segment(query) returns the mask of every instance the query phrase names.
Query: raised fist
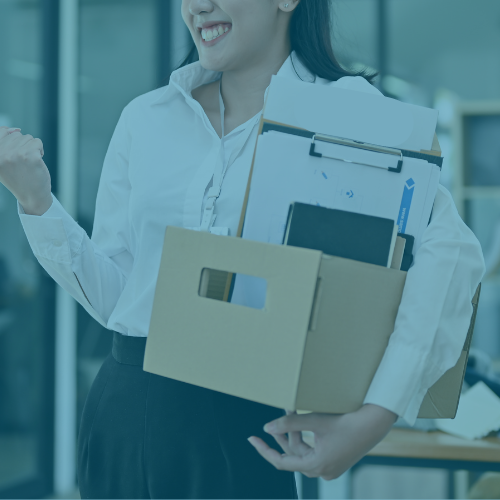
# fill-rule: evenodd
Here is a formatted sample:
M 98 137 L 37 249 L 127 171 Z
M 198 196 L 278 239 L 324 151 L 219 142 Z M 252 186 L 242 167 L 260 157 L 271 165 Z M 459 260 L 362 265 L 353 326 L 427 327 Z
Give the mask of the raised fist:
M 22 135 L 19 129 L 14 129 L 6 127 L 0 127 L 0 181 L 17 199 L 27 214 L 36 215 L 41 215 L 49 209 L 52 203 L 50 174 L 42 158 L 44 153 L 42 141 L 28 134 Z

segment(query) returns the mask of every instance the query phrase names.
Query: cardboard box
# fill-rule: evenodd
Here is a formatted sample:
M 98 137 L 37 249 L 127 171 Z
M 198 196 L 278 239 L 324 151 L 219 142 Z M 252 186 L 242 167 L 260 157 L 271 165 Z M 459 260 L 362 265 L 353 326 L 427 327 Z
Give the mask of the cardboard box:
M 144 362 L 145 371 L 280 408 L 332 413 L 352 412 L 360 407 L 384 353 L 393 330 L 406 276 L 404 272 L 322 254 L 312 250 L 268 244 L 169 227 L 166 233 Z M 464 348 L 457 364 L 429 389 L 419 412 L 419 418 L 455 418 L 464 376 L 480 291 L 479 286 L 473 300 L 473 315 Z M 291 101 L 282 93 L 291 85 L 278 79 L 272 82 L 271 91 L 293 106 L 265 106 L 259 129 L 259 136 L 266 124 L 283 125 L 309 132 L 298 125 L 307 125 L 311 109 L 317 107 L 318 96 L 299 84 Z M 267 279 L 266 305 L 263 311 L 227 303 L 232 273 L 243 273 Z M 253 170 L 253 160 L 237 234 L 241 237 Z M 435 134 L 430 150 L 418 152 L 442 156 Z M 323 133 L 334 133 L 328 128 L 334 125 L 329 118 L 320 128 Z M 316 114 L 311 130 L 318 126 Z
M 172 227 L 167 227 L 144 362 L 145 371 L 280 408 L 332 413 L 352 412 L 360 407 L 383 355 L 393 329 L 406 278 L 406 272 L 326 255 L 319 251 L 257 242 Z M 256 276 L 268 280 L 265 309 L 259 310 L 205 297 L 207 269 Z M 450 370 L 429 390 L 419 415 L 426 418 L 454 418 L 457 409 L 475 315 L 464 351 L 456 366 Z

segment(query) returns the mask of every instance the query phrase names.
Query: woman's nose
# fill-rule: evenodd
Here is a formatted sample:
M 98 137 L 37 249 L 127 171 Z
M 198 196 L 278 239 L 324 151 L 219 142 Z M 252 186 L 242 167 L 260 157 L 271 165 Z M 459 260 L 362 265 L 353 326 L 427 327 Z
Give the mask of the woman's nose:
M 214 9 L 214 6 L 211 0 L 190 0 L 189 11 L 191 15 L 198 15 L 203 12 L 211 13 Z

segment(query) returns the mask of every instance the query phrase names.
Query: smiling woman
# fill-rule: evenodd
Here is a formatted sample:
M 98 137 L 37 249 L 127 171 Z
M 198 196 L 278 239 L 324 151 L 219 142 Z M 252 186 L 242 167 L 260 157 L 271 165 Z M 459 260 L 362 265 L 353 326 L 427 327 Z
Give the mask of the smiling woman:
M 175 71 L 187 66 L 198 60 L 206 70 L 221 73 L 221 77 L 207 84 L 200 85 L 193 89 L 191 96 L 200 103 L 217 134 L 221 137 L 222 128 L 219 124 L 219 92 L 224 104 L 224 122 L 228 133 L 247 121 L 262 109 L 265 91 L 270 82 L 270 77 L 278 72 L 288 57 L 299 79 L 313 82 L 318 78 L 330 82 L 335 82 L 344 77 L 362 77 L 371 82 L 376 75 L 366 71 L 352 72 L 342 67 L 335 56 L 333 46 L 333 9 L 331 0 L 290 0 L 286 2 L 275 0 L 256 2 L 252 0 L 182 0 L 182 16 L 191 34 L 192 45 L 186 58 Z M 302 65 L 302 72 L 297 72 L 297 65 Z
M 92 384 L 82 415 L 78 443 L 78 476 L 81 498 L 298 498 L 293 471 L 333 480 L 354 464 L 384 437 L 399 414 L 413 422 L 426 390 L 432 385 L 437 365 L 443 373 L 455 363 L 449 345 L 461 350 L 464 342 L 457 333 L 470 318 L 468 290 L 476 290 L 484 268 L 479 244 L 457 214 L 449 192 L 439 191 L 423 252 L 415 260 L 409 305 L 392 337 L 388 356 L 359 411 L 340 415 L 310 413 L 301 415 L 154 374 L 142 370 L 166 228 L 172 226 L 230 236 L 236 236 L 266 93 L 273 77 L 381 95 L 369 82 L 374 75 L 349 72 L 338 64 L 332 45 L 331 0 L 182 0 L 181 14 L 194 42 L 187 60 L 171 75 L 169 84 L 133 99 L 122 111 L 105 157 L 96 202 L 95 220 L 91 239 L 52 194 L 50 173 L 44 162 L 43 143 L 30 135 L 0 127 L 0 181 L 17 197 L 19 215 L 32 250 L 43 267 L 96 321 L 113 332 L 113 348 Z M 303 430 L 314 431 L 314 449 L 301 440 Z M 446 346 L 446 363 L 430 349 L 435 345 Z M 178 361 L 193 367 L 194 358 L 184 356 Z M 461 291 L 461 295 L 446 294 L 448 288 Z M 259 366 L 261 352 L 254 352 L 255 364 Z M 438 312 L 430 315 L 428 299 Z M 443 311 L 453 318 L 438 315 Z
M 255 46 L 268 48 L 273 40 L 288 38 L 290 43 L 290 51 L 295 51 L 305 65 L 313 74 L 330 81 L 336 81 L 340 78 L 347 76 L 363 76 L 371 82 L 376 75 L 365 70 L 356 72 L 347 70 L 341 66 L 336 57 L 333 45 L 333 3 L 329 0 L 305 0 L 290 2 L 284 13 L 289 11 L 291 15 L 287 22 L 288 32 L 274 32 L 265 25 L 273 21 L 268 16 L 264 16 L 264 12 L 271 9 L 275 1 L 269 0 L 269 5 L 260 5 L 259 10 L 265 19 L 257 19 L 249 14 L 246 20 L 242 13 L 241 20 L 246 22 L 244 26 L 237 26 L 246 47 L 253 45 L 253 41 L 259 39 Z M 193 39 L 192 44 L 187 56 L 177 69 L 196 61 L 200 58 L 198 36 L 188 23 Z M 203 29 L 214 28 L 220 25 L 231 28 L 232 24 L 217 23 L 209 21 L 200 26 L 196 26 L 203 36 Z M 238 8 L 243 12 L 249 10 L 248 1 L 240 0 Z M 189 10 L 191 2 L 183 1 L 183 11 Z M 210 36 L 207 41 L 213 40 L 216 36 Z M 228 5 L 232 2 L 221 2 Z
M 277 441 L 263 430 L 264 425 L 285 415 L 286 411 L 145 372 L 142 367 L 163 241 L 166 226 L 186 227 L 235 236 L 265 94 L 273 75 L 327 85 L 353 75 L 337 64 L 331 44 L 330 0 L 182 0 L 181 15 L 193 39 L 193 48 L 183 65 L 171 75 L 170 84 L 135 98 L 123 111 L 108 148 L 99 185 L 92 239 L 51 194 L 51 179 L 43 158 L 42 141 L 17 131 L 0 130 L 0 180 L 19 200 L 19 214 L 30 244 L 40 264 L 103 326 L 114 332 L 112 353 L 106 358 L 90 390 L 82 413 L 78 444 L 78 476 L 81 498 L 298 498 L 293 471 L 281 471 L 260 456 L 247 439 L 251 436 L 270 447 Z

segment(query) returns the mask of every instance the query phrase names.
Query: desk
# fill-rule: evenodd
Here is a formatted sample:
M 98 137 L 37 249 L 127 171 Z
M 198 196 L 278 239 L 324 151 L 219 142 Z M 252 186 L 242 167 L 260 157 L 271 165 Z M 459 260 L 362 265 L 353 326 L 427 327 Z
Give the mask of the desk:
M 380 465 L 446 469 L 450 471 L 462 470 L 483 472 L 490 471 L 500 471 L 500 438 L 492 437 L 471 441 L 457 437 L 438 431 L 425 432 L 416 430 L 393 428 L 388 435 L 351 469 L 353 471 L 365 465 Z M 318 498 L 318 480 L 302 476 L 303 498 Z M 304 441 L 313 447 L 313 440 L 312 435 L 304 434 Z M 453 482 L 450 480 L 450 498 L 453 498 Z

